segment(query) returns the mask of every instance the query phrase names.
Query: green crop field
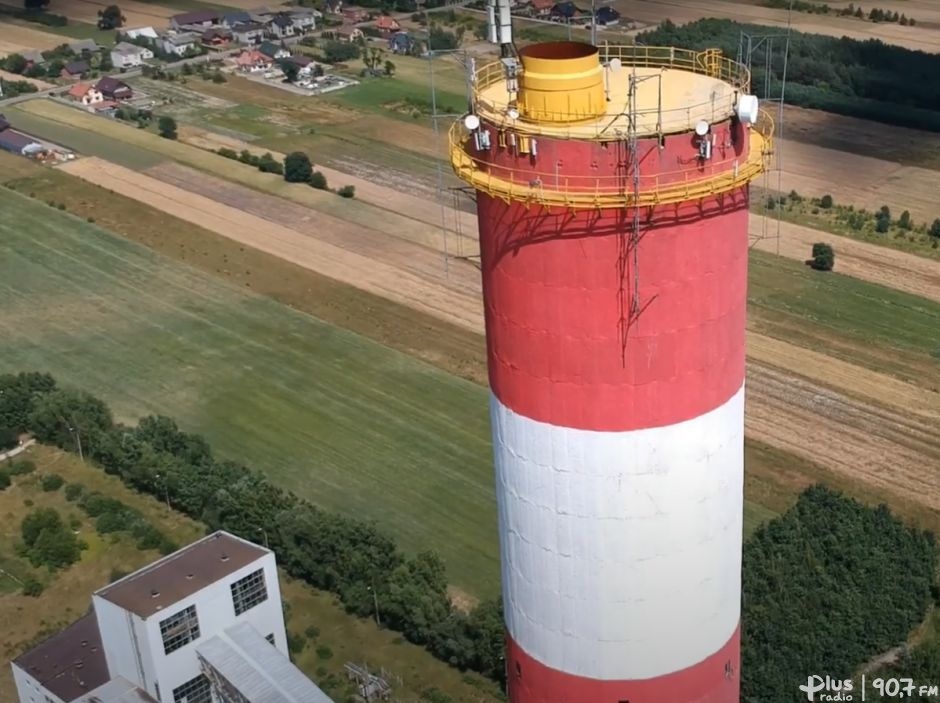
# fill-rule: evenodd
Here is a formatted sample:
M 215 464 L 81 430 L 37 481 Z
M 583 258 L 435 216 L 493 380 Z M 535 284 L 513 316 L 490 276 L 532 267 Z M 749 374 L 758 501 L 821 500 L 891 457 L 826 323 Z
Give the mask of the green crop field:
M 395 351 L 183 266 L 80 220 L 4 189 L 0 193 L 0 211 L 11 214 L 0 221 L 0 326 L 5 341 L 0 372 L 39 368 L 105 397 L 126 420 L 148 413 L 169 414 L 190 430 L 202 433 L 227 457 L 261 469 L 287 487 L 321 505 L 382 523 L 410 550 L 433 548 L 445 558 L 454 584 L 477 596 L 493 595 L 498 589 L 495 504 L 493 492 L 486 390 Z M 750 529 L 770 513 L 749 504 L 747 522 Z

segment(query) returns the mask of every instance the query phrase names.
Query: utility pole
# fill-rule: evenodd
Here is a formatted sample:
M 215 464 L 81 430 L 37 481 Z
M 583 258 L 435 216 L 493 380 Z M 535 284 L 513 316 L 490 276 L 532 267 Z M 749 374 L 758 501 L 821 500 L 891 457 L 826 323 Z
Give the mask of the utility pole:
M 172 509 L 168 492 L 167 480 L 159 474 L 156 474 L 155 477 L 158 481 L 162 480 L 164 491 L 165 497 L 165 501 L 168 509 L 172 510 Z
M 254 531 L 262 533 L 264 540 L 264 544 L 266 549 L 270 549 L 269 544 L 268 537 L 266 532 L 263 527 L 259 527 Z
M 377 627 L 381 627 L 380 617 L 379 612 L 379 605 L 377 596 L 377 592 L 374 585 L 374 580 L 371 586 L 367 589 L 372 592 L 374 603 L 374 614 Z

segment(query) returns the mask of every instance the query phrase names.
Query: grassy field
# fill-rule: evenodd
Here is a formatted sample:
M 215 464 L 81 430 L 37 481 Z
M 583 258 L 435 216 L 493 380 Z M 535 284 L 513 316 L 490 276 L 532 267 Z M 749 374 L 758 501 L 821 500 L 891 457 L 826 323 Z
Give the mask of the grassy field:
M 186 427 L 205 434 L 224 454 L 262 469 L 288 487 L 322 505 L 379 520 L 409 549 L 434 548 L 446 558 L 454 585 L 476 595 L 491 595 L 496 588 L 495 510 L 485 389 L 380 345 L 178 265 L 86 223 L 3 190 L 0 203 L 15 216 L 3 222 L 2 288 L 10 303 L 0 315 L 0 327 L 9 339 L 0 369 L 43 368 L 67 381 L 93 388 L 129 420 L 143 413 L 162 412 L 178 418 Z M 452 348 L 465 357 L 483 341 L 453 333 Z M 446 353 L 447 337 L 418 323 L 416 329 L 445 341 L 437 353 Z M 749 506 L 749 527 L 768 515 Z M 457 358 L 446 362 L 471 370 L 477 363 Z M 340 318 L 358 303 L 354 298 L 333 314 Z M 236 263 L 221 253 L 227 273 Z M 73 196 L 90 207 L 90 193 Z M 134 218 L 147 222 L 145 207 Z M 178 242 L 190 232 L 173 232 Z M 391 336 L 395 318 L 384 327 Z
M 138 552 L 132 539 L 123 534 L 102 539 L 79 508 L 64 498 L 63 491 L 42 492 L 38 480 L 43 473 L 56 472 L 70 482 L 79 482 L 89 489 L 103 492 L 140 511 L 148 521 L 179 544 L 186 544 L 204 534 L 204 527 L 172 511 L 161 502 L 127 489 L 118 479 L 79 462 L 74 456 L 44 447 L 34 447 L 26 456 L 38 465 L 37 473 L 13 478 L 13 486 L 0 494 L 0 567 L 13 569 L 21 577 L 32 570 L 14 556 L 13 545 L 18 540 L 20 521 L 31 509 L 53 507 L 67 520 L 72 516 L 80 521 L 79 536 L 89 545 L 80 562 L 54 577 L 39 574 L 50 583 L 39 598 L 21 596 L 14 580 L 0 576 L 0 655 L 6 661 L 85 613 L 93 591 L 109 582 L 114 569 L 127 573 L 159 557 L 155 551 Z M 281 574 L 282 597 L 288 606 L 288 630 L 302 637 L 311 626 L 320 631 L 295 658 L 295 663 L 321 685 L 336 684 L 329 691 L 340 701 L 349 693 L 342 666 L 348 661 L 367 662 L 372 668 L 385 667 L 403 679 L 395 694 L 401 702 L 416 703 L 424 690 L 435 687 L 448 694 L 455 703 L 494 703 L 500 699 L 494 686 L 473 675 L 464 675 L 434 659 L 422 649 L 403 642 L 393 633 L 378 629 L 370 619 L 360 620 L 346 614 L 331 595 L 313 590 Z M 16 700 L 9 665 L 0 667 L 0 703 L 12 703 Z M 323 645 L 333 651 L 330 658 L 320 658 L 315 650 Z
M 940 304 L 921 298 L 839 274 L 821 274 L 800 263 L 761 252 L 752 252 L 750 260 L 748 302 L 751 327 L 771 336 L 812 349 L 826 349 L 827 354 L 863 365 L 876 371 L 886 371 L 918 385 L 936 386 L 940 367 Z

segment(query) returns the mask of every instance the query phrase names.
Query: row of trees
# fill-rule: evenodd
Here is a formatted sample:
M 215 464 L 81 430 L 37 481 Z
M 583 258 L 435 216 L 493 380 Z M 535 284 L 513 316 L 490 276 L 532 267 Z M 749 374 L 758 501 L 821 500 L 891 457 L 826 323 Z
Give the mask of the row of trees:
M 877 22 L 894 22 L 906 26 L 914 26 L 916 22 L 905 15 L 878 8 L 874 8 L 866 13 L 861 6 L 855 6 L 852 2 L 842 9 L 836 9 L 826 3 L 814 2 L 803 0 L 764 0 L 764 6 L 780 9 L 791 9 L 798 12 L 813 14 L 834 14 L 838 16 L 850 17 Z
M 350 613 L 376 618 L 455 667 L 476 670 L 496 680 L 504 679 L 502 609 L 496 601 L 483 603 L 467 615 L 453 607 L 448 596 L 445 569 L 438 556 L 428 551 L 409 558 L 373 523 L 329 513 L 273 485 L 262 475 L 234 462 L 216 460 L 207 442 L 200 436 L 183 432 L 167 417 L 146 417 L 133 427 L 115 423 L 106 404 L 86 392 L 59 387 L 50 375 L 36 373 L 0 376 L 0 423 L 18 432 L 29 431 L 39 440 L 83 455 L 135 489 L 168 499 L 174 508 L 205 523 L 211 529 L 224 529 L 251 540 L 263 529 L 286 571 L 315 587 L 335 593 Z M 382 612 L 376 614 L 373 593 L 378 594 Z
M 934 582 L 936 555 L 933 535 L 907 528 L 883 505 L 872 509 L 819 485 L 804 492 L 790 511 L 758 529 L 745 546 L 743 557 L 742 701 L 749 703 L 787 703 L 794 700 L 795 680 L 810 673 L 828 674 L 837 679 L 849 677 L 865 660 L 903 642 L 914 627 L 921 622 L 930 603 L 938 595 Z
M 793 31 L 791 35 L 786 88 L 787 103 L 904 126 L 940 131 L 940 83 L 933 78 L 940 73 L 940 55 L 910 50 L 876 40 L 859 41 L 845 37 L 839 38 Z M 720 47 L 726 56 L 736 57 L 741 31 L 754 35 L 773 34 L 772 28 L 720 19 L 705 19 L 679 26 L 667 20 L 656 29 L 639 35 L 636 42 L 651 46 L 676 46 L 697 50 Z M 765 52 L 759 51 L 753 53 L 753 93 L 761 95 L 779 96 L 784 65 L 782 50 L 768 60 Z

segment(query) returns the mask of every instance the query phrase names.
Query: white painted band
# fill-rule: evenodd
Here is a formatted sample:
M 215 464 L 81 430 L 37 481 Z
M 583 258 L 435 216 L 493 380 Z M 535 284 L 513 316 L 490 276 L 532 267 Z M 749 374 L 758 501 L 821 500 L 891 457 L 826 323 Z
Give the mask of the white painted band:
M 491 396 L 505 615 L 509 633 L 524 651 L 548 667 L 574 675 L 605 680 L 632 680 L 664 675 L 693 665 L 722 648 L 739 625 L 743 515 L 743 386 L 727 403 L 697 418 L 669 426 L 626 432 L 596 432 L 553 426 L 517 415 Z

